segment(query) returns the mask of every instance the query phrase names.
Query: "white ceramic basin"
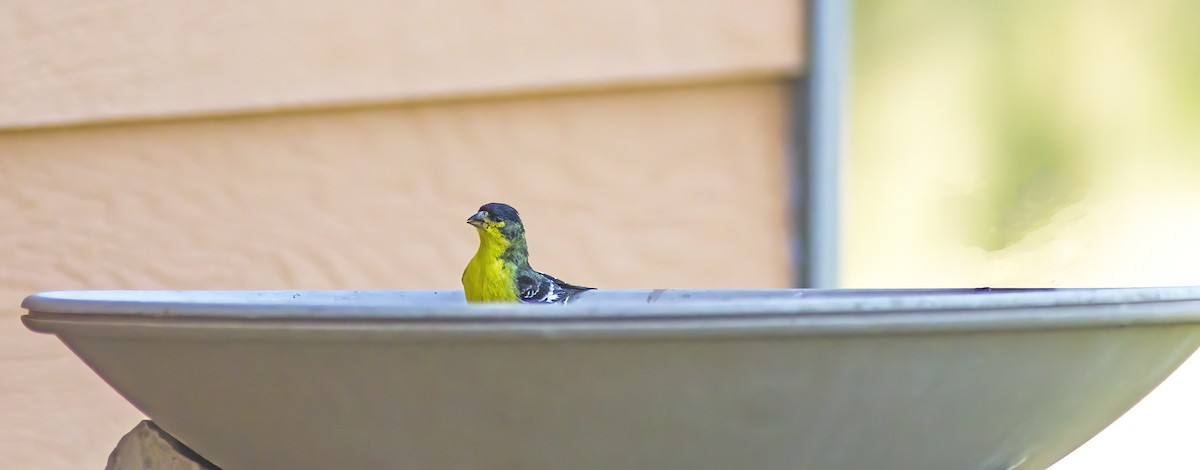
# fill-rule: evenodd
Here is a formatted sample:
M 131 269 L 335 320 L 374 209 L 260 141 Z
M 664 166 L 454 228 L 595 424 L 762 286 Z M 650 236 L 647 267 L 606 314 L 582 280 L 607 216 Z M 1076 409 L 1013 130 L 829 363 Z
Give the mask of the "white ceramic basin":
M 1101 430 L 1153 389 L 1200 345 L 1200 288 L 992 291 L 954 290 L 885 291 L 855 290 L 590 291 L 570 306 L 466 305 L 460 291 L 94 291 L 42 293 L 25 299 L 27 328 L 56 335 L 131 403 L 197 452 L 228 470 L 279 468 L 545 469 L 994 469 L 1047 467 Z

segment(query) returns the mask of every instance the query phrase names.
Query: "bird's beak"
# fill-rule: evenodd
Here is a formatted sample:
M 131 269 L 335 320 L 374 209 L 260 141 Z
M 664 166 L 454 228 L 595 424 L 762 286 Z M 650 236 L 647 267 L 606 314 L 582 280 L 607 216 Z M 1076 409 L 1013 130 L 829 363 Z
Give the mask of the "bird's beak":
M 481 211 L 467 219 L 467 223 L 476 227 L 480 227 L 485 223 L 486 213 Z

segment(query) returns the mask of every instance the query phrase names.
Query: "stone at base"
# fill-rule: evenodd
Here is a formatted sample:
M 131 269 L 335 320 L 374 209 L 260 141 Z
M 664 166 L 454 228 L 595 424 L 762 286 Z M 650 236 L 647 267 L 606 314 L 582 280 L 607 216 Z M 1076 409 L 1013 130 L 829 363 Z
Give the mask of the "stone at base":
M 109 457 L 106 470 L 221 470 L 216 466 L 200 456 L 150 421 L 144 420 L 122 438 Z

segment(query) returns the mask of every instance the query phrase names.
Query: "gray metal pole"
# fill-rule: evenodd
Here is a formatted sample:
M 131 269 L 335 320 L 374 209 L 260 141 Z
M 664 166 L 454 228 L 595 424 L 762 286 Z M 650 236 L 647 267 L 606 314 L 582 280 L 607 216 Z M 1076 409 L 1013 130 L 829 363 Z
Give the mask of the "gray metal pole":
M 792 96 L 793 123 L 792 142 L 793 179 L 792 202 L 795 229 L 794 238 L 795 284 L 800 287 L 833 288 L 838 286 L 840 220 L 839 215 L 840 163 L 844 150 L 844 124 L 850 45 L 851 0 L 807 0 L 808 71 L 797 79 Z

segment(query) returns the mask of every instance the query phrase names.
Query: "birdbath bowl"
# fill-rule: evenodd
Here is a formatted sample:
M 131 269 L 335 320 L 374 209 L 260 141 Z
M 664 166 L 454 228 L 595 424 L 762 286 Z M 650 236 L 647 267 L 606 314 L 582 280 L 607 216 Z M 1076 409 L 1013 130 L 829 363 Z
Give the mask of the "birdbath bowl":
M 222 468 L 327 468 L 878 469 L 998 469 L 1047 467 L 1103 429 L 1153 389 L 1200 346 L 1200 287 L 1119 289 L 953 290 L 603 290 L 584 293 L 569 305 L 465 304 L 461 291 L 84 291 L 40 293 L 25 299 L 23 321 L 30 330 L 54 334 L 121 395 L 179 440 Z

